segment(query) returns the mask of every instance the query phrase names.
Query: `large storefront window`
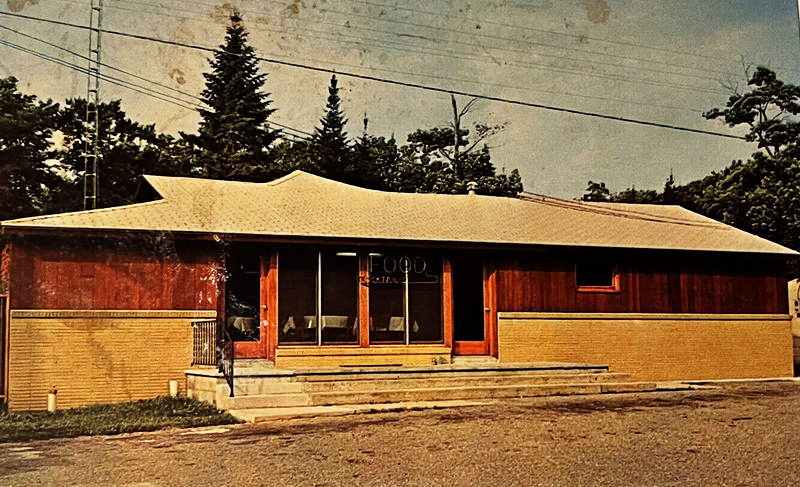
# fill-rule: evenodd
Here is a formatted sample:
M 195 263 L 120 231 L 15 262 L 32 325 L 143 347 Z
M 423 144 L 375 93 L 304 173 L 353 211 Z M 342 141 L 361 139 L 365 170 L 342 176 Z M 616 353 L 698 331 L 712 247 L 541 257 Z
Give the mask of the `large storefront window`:
M 284 249 L 279 252 L 279 291 L 279 343 L 286 344 L 320 345 L 325 344 L 358 344 L 358 256 L 357 252 Z
M 370 284 L 369 288 L 370 332 L 370 343 L 398 343 L 405 344 L 442 342 L 443 336 L 441 272 L 442 266 L 440 257 L 410 252 L 398 252 L 386 253 L 374 252 L 369 254 L 369 268 Z
M 406 344 L 439 343 L 443 342 L 442 296 L 442 258 L 438 256 L 410 251 L 381 252 L 377 251 L 368 253 L 344 250 L 326 250 L 282 249 L 278 254 L 279 344 L 284 345 L 355 345 L 360 343 L 359 305 L 369 308 L 369 344 Z M 369 281 L 359 282 L 360 261 L 367 261 Z M 359 303 L 359 290 L 361 285 L 367 286 L 368 302 Z

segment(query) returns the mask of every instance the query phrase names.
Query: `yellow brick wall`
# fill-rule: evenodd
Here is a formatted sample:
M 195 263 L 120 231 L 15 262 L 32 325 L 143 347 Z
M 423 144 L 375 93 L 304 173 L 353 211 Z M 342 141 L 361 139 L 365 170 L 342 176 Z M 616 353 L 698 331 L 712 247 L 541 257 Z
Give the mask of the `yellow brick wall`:
M 498 349 L 500 362 L 578 362 L 609 365 L 613 371 L 630 373 L 635 380 L 674 380 L 772 377 L 792 375 L 792 339 L 789 316 L 783 315 L 691 315 L 572 313 L 499 313 L 498 328 Z
M 190 367 L 192 354 L 192 337 L 191 322 L 199 319 L 212 318 L 217 314 L 213 311 L 204 311 L 12 310 L 10 324 L 9 385 L 9 408 L 13 410 L 40 410 L 46 408 L 48 390 L 54 387 L 58 390 L 58 407 L 65 408 L 146 398 L 168 394 L 168 380 L 177 380 L 182 391 L 186 388 L 184 370 Z

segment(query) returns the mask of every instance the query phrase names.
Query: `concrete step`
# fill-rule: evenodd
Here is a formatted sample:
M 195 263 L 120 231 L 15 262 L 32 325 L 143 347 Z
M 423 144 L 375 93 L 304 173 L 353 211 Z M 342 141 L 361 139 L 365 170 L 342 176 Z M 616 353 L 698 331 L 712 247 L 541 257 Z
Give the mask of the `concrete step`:
M 346 380 L 310 381 L 297 382 L 293 381 L 259 380 L 251 378 L 235 381 L 235 391 L 237 395 L 251 395 L 275 393 L 354 392 L 368 392 L 377 390 L 485 386 L 517 385 L 534 384 L 620 382 L 628 380 L 630 375 L 621 373 L 594 373 L 592 374 L 527 374 L 505 375 L 459 376 L 432 377 L 380 379 L 365 377 Z
M 433 401 L 494 399 L 513 397 L 531 397 L 561 395 L 592 394 L 624 392 L 641 392 L 657 390 L 656 384 L 647 382 L 609 382 L 605 383 L 528 384 L 492 386 L 449 387 L 406 389 L 393 389 L 366 391 L 328 392 L 273 394 L 242 396 L 231 398 L 224 398 L 218 406 L 224 409 L 278 408 L 283 407 L 318 406 Z
M 217 399 L 217 407 L 224 410 L 241 409 L 268 408 L 283 408 L 307 406 L 311 406 L 311 395 L 303 393 L 285 393 L 283 394 L 243 395 L 232 397 L 224 395 L 219 395 Z
M 497 363 L 498 359 L 494 357 L 490 356 L 452 356 L 452 364 L 486 364 Z
M 549 384 L 494 386 L 455 387 L 416 389 L 401 389 L 366 392 L 334 392 L 310 393 L 311 405 L 364 404 L 396 402 L 451 400 L 472 400 L 517 397 L 530 397 L 560 395 L 591 394 L 618 392 L 641 392 L 656 389 L 656 385 L 652 383 L 608 383 L 596 384 Z
M 298 371 L 291 381 L 314 382 L 361 380 L 390 380 L 423 379 L 438 377 L 478 377 L 483 378 L 507 376 L 532 375 L 551 375 L 555 374 L 564 375 L 600 374 L 609 372 L 607 367 L 593 367 L 591 368 L 567 368 L 495 369 L 491 368 L 483 369 L 447 369 L 430 371 L 388 372 L 375 372 L 369 373 L 365 372 L 352 374 L 344 373 L 331 373 L 316 371 L 306 373 Z

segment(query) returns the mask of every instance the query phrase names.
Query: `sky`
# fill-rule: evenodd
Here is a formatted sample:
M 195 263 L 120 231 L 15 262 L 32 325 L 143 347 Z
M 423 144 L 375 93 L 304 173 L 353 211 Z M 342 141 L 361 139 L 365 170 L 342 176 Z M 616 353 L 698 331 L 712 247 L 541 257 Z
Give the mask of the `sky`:
M 739 135 L 744 132 L 702 118 L 701 112 L 724 104 L 733 89 L 746 90 L 745 66 L 761 64 L 775 69 L 784 81 L 800 83 L 800 40 L 796 0 L 470 0 L 227 0 L 104 0 L 103 28 L 211 47 L 221 44 L 230 11 L 240 10 L 252 44 L 261 56 L 320 67 L 520 101 Z M 649 127 L 497 102 L 481 100 L 467 116 L 466 125 L 508 123 L 506 130 L 488 141 L 497 168 L 519 169 L 526 191 L 570 198 L 581 196 L 589 180 L 605 182 L 611 190 L 661 188 L 671 171 L 678 183 L 686 183 L 752 154 L 753 144 L 734 139 Z M 449 95 L 339 76 L 350 135 L 361 135 L 366 114 L 369 134 L 405 139 L 410 131 L 449 124 L 452 114 Z M 102 35 L 102 62 L 196 97 L 203 88 L 209 53 L 112 35 Z M 323 113 L 330 74 L 262 62 L 275 113 L 272 120 L 310 133 Z M 86 75 L 0 44 L 0 76 L 16 76 L 22 91 L 58 101 L 86 95 Z M 100 93 L 103 100 L 119 98 L 130 118 L 170 133 L 197 131 L 198 113 L 105 82 Z M 87 25 L 91 0 L 0 0 L 0 11 Z M 88 47 L 87 31 L 0 15 L 0 24 L 85 55 Z M 0 30 L 0 38 L 84 66 L 84 60 L 6 30 Z M 192 102 L 196 100 L 155 85 L 147 86 Z M 113 74 L 138 83 L 146 82 L 117 73 Z M 470 98 L 457 97 L 462 105 Z

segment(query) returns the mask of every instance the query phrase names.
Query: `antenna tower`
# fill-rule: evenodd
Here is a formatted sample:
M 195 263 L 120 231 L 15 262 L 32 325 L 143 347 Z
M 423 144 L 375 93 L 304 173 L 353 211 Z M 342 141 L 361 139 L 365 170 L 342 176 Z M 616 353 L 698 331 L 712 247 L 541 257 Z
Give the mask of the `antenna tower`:
M 96 209 L 98 200 L 98 161 L 100 154 L 100 137 L 99 114 L 100 90 L 101 34 L 103 11 L 103 0 L 91 0 L 90 8 L 89 55 L 86 103 L 84 163 L 84 209 Z

